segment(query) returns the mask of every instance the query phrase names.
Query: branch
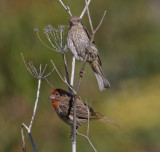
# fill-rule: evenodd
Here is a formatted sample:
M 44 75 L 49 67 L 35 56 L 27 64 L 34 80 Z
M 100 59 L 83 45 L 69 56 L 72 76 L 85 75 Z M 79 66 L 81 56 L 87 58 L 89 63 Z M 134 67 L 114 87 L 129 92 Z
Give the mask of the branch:
M 38 80 L 37 96 L 36 97 L 34 108 L 32 116 L 29 127 L 26 124 L 22 123 L 21 131 L 23 146 L 23 151 L 26 152 L 26 147 L 24 135 L 24 131 L 23 128 L 25 128 L 27 130 L 34 152 L 37 152 L 36 147 L 34 143 L 34 141 L 31 134 L 31 129 L 34 121 L 37 108 L 39 99 L 40 89 L 41 85 L 41 81 L 44 77 L 45 80 L 53 71 L 53 70 L 44 76 L 43 76 L 47 67 L 47 63 L 45 66 L 43 70 L 42 71 L 42 66 L 40 63 L 39 70 L 39 71 L 35 68 L 32 62 L 29 62 L 29 66 L 26 64 L 23 54 L 21 53 L 22 58 L 24 63 L 26 67 L 26 68 L 31 75 Z
M 66 75 L 66 79 L 68 84 L 70 84 L 69 75 L 67 62 L 65 54 L 66 53 L 62 51 L 62 55 L 64 63 Z M 70 93 L 72 93 L 72 90 L 68 87 Z
M 92 33 L 93 33 L 94 30 L 91 19 L 88 5 L 87 0 L 85 0 L 86 8 L 89 21 Z
M 89 43 L 89 44 L 87 48 L 87 52 L 85 57 L 84 62 L 80 71 L 79 79 L 78 82 L 76 90 L 77 93 L 79 91 L 80 85 L 83 75 L 86 63 L 88 58 L 89 52 L 91 49 L 90 49 L 94 39 L 95 34 L 100 27 L 101 23 L 102 24 L 104 17 L 106 13 L 106 11 L 105 11 L 103 16 L 100 22 L 96 28 L 95 30 L 94 30 L 92 22 L 89 11 L 87 0 L 85 0 L 86 3 L 86 7 L 85 7 L 87 11 L 89 21 L 92 33 Z M 79 134 L 81 136 L 85 137 L 91 146 L 94 151 L 97 152 L 95 148 L 89 138 L 89 108 L 88 111 L 88 123 L 87 136 L 84 135 L 79 133 L 78 132 L 77 130 L 77 134 Z M 76 105 L 75 107 L 76 103 L 74 103 L 74 109 L 76 113 Z M 77 114 L 73 113 L 74 114 L 73 121 L 76 117 L 76 115 Z M 74 122 L 74 129 L 76 125 L 76 122 Z M 76 130 L 75 128 L 74 132 Z
M 26 152 L 26 146 L 25 141 L 24 130 L 23 129 L 24 125 L 22 123 L 21 129 L 21 133 L 23 145 L 23 152 Z M 28 127 L 27 126 L 27 128 L 28 128 Z
M 65 4 L 61 1 L 63 0 L 59 0 L 59 1 L 67 12 L 68 12 L 71 17 L 72 15 L 72 14 L 69 7 L 64 5 Z
M 77 134 L 87 139 L 88 142 L 94 151 L 95 152 L 97 152 L 97 150 L 96 150 L 88 136 L 85 135 L 80 133 L 77 131 Z
M 102 23 L 106 13 L 106 12 L 105 10 L 104 14 L 101 19 L 100 22 L 96 28 L 95 30 L 93 27 L 93 26 L 89 11 L 87 0 L 85 0 L 87 12 L 90 25 L 92 33 L 89 43 L 88 47 L 87 48 L 87 52 L 85 57 L 84 62 L 80 71 L 79 80 L 78 80 L 76 92 L 78 92 L 80 85 L 83 75 L 86 63 L 88 58 L 89 52 L 89 50 L 92 50 L 90 49 L 94 39 L 95 35 L 95 34 L 100 27 Z
M 32 117 L 30 123 L 29 128 L 29 132 L 31 130 L 34 120 L 36 112 L 39 99 L 40 90 L 41 84 L 41 79 L 38 79 L 38 83 L 37 94 L 34 108 Z
M 94 151 L 94 152 L 98 152 L 97 151 L 93 145 L 89 137 L 89 106 L 86 107 L 88 108 L 86 108 L 88 112 L 88 122 L 87 131 L 87 135 L 82 134 L 77 131 L 77 134 L 87 139 L 88 142 Z
M 51 59 L 51 62 L 55 70 L 59 76 L 62 81 L 72 90 L 75 95 L 77 95 L 77 92 L 73 89 L 71 85 L 69 84 L 68 83 L 66 79 L 63 79 L 63 78 L 57 69 L 53 61 Z
M 75 68 L 75 61 L 76 63 L 74 56 L 72 59 L 72 66 L 71 79 L 71 85 L 73 88 L 74 80 Z
M 103 22 L 104 18 L 106 14 L 106 10 L 105 10 L 103 15 L 101 19 L 99 24 L 94 31 L 94 33 L 96 33 L 98 29 L 99 29 Z
M 80 16 L 81 19 L 84 15 L 87 9 L 87 7 L 86 5 L 82 12 Z M 92 0 L 88 0 L 88 4 L 87 2 L 88 6 L 89 6 L 89 5 L 91 1 Z

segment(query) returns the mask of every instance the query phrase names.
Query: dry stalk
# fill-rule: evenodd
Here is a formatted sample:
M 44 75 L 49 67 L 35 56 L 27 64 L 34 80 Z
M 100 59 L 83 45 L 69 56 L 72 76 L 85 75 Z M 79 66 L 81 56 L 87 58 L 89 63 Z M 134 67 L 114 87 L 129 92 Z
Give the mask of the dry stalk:
M 36 69 L 32 62 L 28 62 L 30 63 L 27 65 L 25 60 L 23 54 L 21 53 L 22 58 L 24 63 L 26 67 L 26 68 L 31 75 L 38 80 L 37 96 L 36 97 L 34 108 L 31 120 L 29 126 L 29 127 L 24 123 L 22 123 L 21 131 L 23 146 L 23 151 L 26 152 L 26 146 L 25 142 L 24 129 L 23 129 L 24 127 L 27 131 L 29 136 L 30 142 L 31 140 L 32 147 L 34 152 L 37 152 L 36 147 L 34 143 L 34 141 L 31 134 L 31 129 L 34 121 L 37 108 L 39 99 L 40 92 L 41 82 L 42 79 L 46 79 L 53 71 L 53 70 L 47 74 L 45 76 L 44 74 L 47 67 L 47 63 L 45 66 L 43 70 L 42 71 L 42 66 L 40 63 L 39 70 Z

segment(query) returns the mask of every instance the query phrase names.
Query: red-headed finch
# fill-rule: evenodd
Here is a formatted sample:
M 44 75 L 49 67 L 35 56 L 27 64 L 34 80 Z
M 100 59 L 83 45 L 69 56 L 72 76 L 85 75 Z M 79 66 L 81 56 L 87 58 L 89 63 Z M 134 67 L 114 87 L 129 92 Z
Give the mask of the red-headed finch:
M 56 112 L 60 119 L 61 119 L 66 123 L 71 126 L 72 124 L 73 126 L 73 105 L 72 107 L 74 100 L 73 102 L 73 97 L 71 94 L 64 90 L 60 89 L 56 89 L 52 91 L 49 97 L 49 99 L 51 99 Z M 81 100 L 78 97 L 76 100 L 76 126 L 77 128 L 83 124 L 83 123 L 87 122 L 88 118 L 88 113 L 89 115 L 89 120 L 97 120 L 111 124 L 118 127 L 119 125 L 113 120 L 97 112 L 90 106 L 86 104 Z

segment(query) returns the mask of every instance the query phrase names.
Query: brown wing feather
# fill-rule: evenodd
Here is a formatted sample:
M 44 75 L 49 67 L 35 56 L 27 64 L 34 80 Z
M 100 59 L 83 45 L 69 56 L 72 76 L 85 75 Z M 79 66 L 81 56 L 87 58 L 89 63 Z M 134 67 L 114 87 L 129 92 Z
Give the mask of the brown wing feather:
M 81 25 L 83 25 L 83 29 L 84 29 L 90 41 L 91 38 L 91 35 L 90 34 L 83 24 Z M 92 43 L 95 44 L 94 40 Z
M 60 103 L 59 101 L 59 108 L 63 111 L 64 115 L 70 116 L 68 115 L 73 115 L 73 102 L 72 97 L 68 97 L 67 100 L 65 96 L 64 100 L 62 99 Z M 83 118 L 87 119 L 88 117 L 88 112 L 87 107 L 81 100 L 77 98 L 76 103 L 77 103 L 76 108 L 76 115 L 78 118 L 85 119 Z

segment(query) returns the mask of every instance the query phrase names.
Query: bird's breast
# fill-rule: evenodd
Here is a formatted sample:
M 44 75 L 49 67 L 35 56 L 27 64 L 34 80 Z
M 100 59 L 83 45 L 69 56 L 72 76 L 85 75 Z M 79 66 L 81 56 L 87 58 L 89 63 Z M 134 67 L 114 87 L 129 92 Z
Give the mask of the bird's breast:
M 58 104 L 56 100 L 53 100 L 52 103 L 56 111 L 58 108 Z

